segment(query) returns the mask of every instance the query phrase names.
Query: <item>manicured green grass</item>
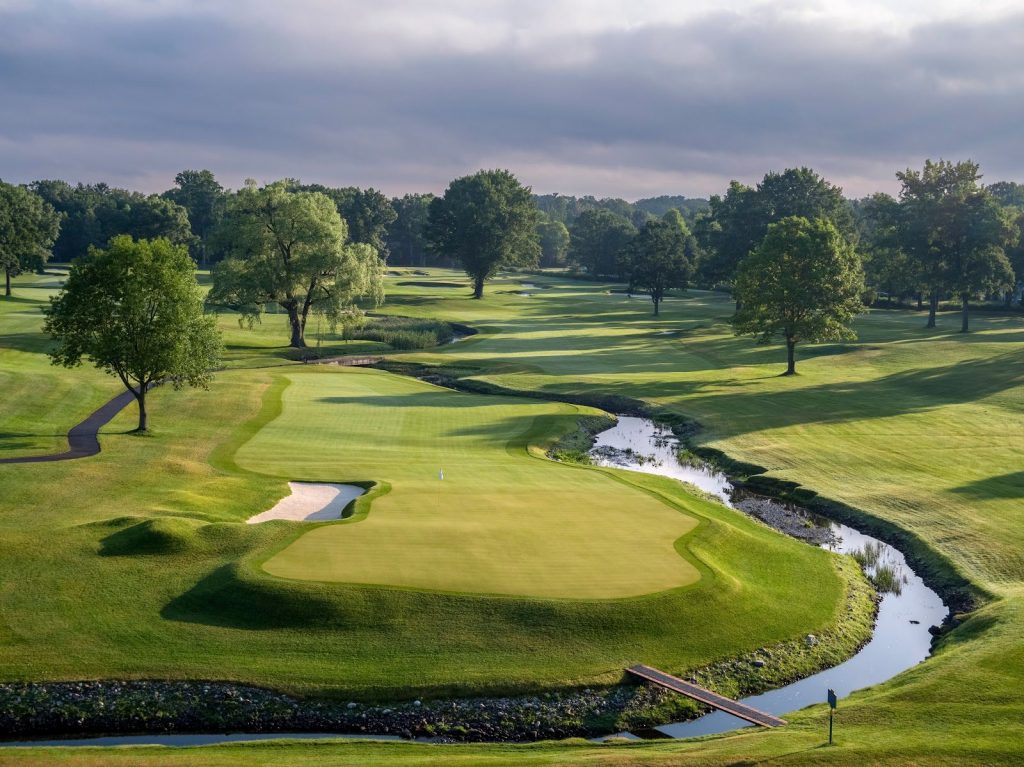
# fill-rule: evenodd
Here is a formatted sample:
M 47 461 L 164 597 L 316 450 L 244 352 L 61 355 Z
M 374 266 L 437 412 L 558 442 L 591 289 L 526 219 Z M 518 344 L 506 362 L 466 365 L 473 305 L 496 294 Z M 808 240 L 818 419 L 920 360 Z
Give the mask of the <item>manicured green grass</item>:
M 940 315 L 938 330 L 925 331 L 923 314 L 876 310 L 857 320 L 858 342 L 798 349 L 798 378 L 779 378 L 784 366 L 782 350 L 731 337 L 726 321 L 732 309 L 727 296 L 697 292 L 665 302 L 660 319 L 651 318 L 649 302 L 603 293 L 608 286 L 529 276 L 521 280 L 552 286 L 529 297 L 514 296 L 520 277 L 501 278 L 479 302 L 460 289 L 389 285 L 388 312 L 464 322 L 484 330 L 481 335 L 437 351 L 404 356 L 422 361 L 478 365 L 481 377 L 507 386 L 553 393 L 615 393 L 643 399 L 702 420 L 700 441 L 907 528 L 995 598 L 944 639 L 932 659 L 886 684 L 857 693 L 839 705 L 836 748 L 822 749 L 827 718 L 823 706 L 787 717 L 793 724 L 778 731 L 737 735 L 695 744 L 657 743 L 612 748 L 582 744 L 445 747 L 400 744 L 254 745 L 183 751 L 133 749 L 37 753 L 40 762 L 87 764 L 498 764 L 1019 764 L 1024 753 L 1024 643 L 1024 358 L 1024 322 L 1013 316 L 976 316 L 972 333 L 962 337 L 954 319 Z M 514 676 L 501 653 L 528 646 L 533 681 L 555 681 L 558 666 L 579 669 L 578 657 L 600 659 L 610 670 L 616 655 L 606 642 L 632 635 L 639 643 L 620 649 L 655 665 L 683 667 L 692 658 L 754 640 L 749 627 L 775 621 L 778 634 L 791 631 L 824 582 L 808 582 L 796 595 L 749 593 L 777 578 L 796 549 L 767 550 L 777 536 L 757 537 L 729 516 L 685 498 L 686 512 L 715 521 L 683 539 L 708 571 L 694 588 L 669 596 L 607 602 L 617 608 L 603 613 L 592 603 L 543 602 L 545 618 L 517 599 L 488 600 L 487 607 L 516 605 L 483 626 L 453 608 L 477 599 L 399 590 L 351 589 L 352 594 L 375 595 L 365 611 L 381 609 L 392 633 L 354 630 L 341 640 L 359 670 L 360 641 L 378 642 L 389 668 L 399 667 L 402 648 L 413 647 L 403 616 L 415 615 L 418 628 L 481 643 L 476 649 L 460 648 L 465 679 L 487 673 Z M 92 621 L 78 620 L 71 609 L 40 610 L 39 605 L 76 605 L 83 589 L 68 586 L 74 572 L 81 582 L 95 582 L 95 537 L 53 545 L 59 514 L 39 507 L 28 479 L 18 478 L 13 509 L 31 508 L 42 519 L 26 532 L 24 518 L 1 512 L 5 567 L 26 577 L 2 588 L 4 631 L 23 630 L 22 657 L 7 663 L 11 644 L 3 647 L 5 675 L 55 676 L 90 655 L 109 655 L 89 669 L 126 667 L 111 660 L 110 644 L 137 632 L 151 634 L 130 649 L 151 654 L 157 640 L 179 648 L 182 641 L 163 621 L 143 620 L 133 595 Z M 198 408 L 176 431 L 152 440 L 151 472 L 180 460 L 203 477 L 209 443 L 231 443 L 235 432 L 204 423 L 218 409 L 200 403 L 250 397 L 249 412 L 258 412 L 260 397 L 232 375 L 223 376 L 214 395 L 163 394 L 157 399 L 167 410 Z M 253 644 L 233 655 L 222 646 L 214 652 L 214 662 L 259 664 L 262 675 L 289 676 L 264 656 L 274 650 L 299 654 L 305 635 L 322 642 L 332 634 L 315 625 L 286 636 L 280 630 L 253 632 L 221 627 L 227 637 Z M 229 473 L 206 514 L 243 515 L 233 493 L 252 486 Z M 84 494 L 122 486 L 144 466 L 136 462 L 125 476 L 76 476 Z M 162 475 L 153 487 L 128 496 L 153 515 L 173 483 Z M 62 666 L 54 649 L 39 646 L 40 635 L 69 648 L 80 632 L 88 649 Z M 153 600 L 152 564 L 135 562 L 136 575 L 123 586 Z M 182 589 L 181 560 L 171 558 L 157 573 L 168 596 Z M 454 645 L 433 640 L 420 648 L 445 665 Z M 55 510 L 65 501 L 67 479 L 51 474 Z M 273 538 L 231 556 L 281 549 L 285 538 Z M 418 281 L 457 281 L 455 273 L 433 270 Z M 214 646 L 208 626 L 188 637 L 205 648 Z M 746 620 L 734 635 L 719 620 L 726 613 Z M 441 605 L 448 621 L 426 622 L 424 613 Z M 263 498 L 249 503 L 263 503 L 284 492 L 269 480 Z M 736 591 L 707 589 L 711 572 Z M 228 554 L 191 566 L 216 571 Z M 208 668 L 179 650 L 180 662 L 194 670 Z M 100 515 L 79 501 L 72 518 Z M 495 625 L 510 634 L 505 646 L 491 636 Z M 0 752 L 0 757 L 26 764 L 26 754 Z M 335 588 L 279 581 L 290 589 Z M 190 492 L 209 493 L 204 482 L 189 481 Z M 732 559 L 732 550 L 760 560 L 760 564 Z M 543 640 L 523 622 L 545 626 Z M 138 624 L 129 632 L 123 614 Z
M 264 563 L 264 571 L 286 578 L 540 597 L 594 599 L 636 596 L 690 584 L 699 579 L 699 570 L 678 554 L 673 543 L 694 528 L 697 520 L 601 472 L 571 469 L 528 454 L 525 447 L 571 428 L 581 409 L 574 406 L 455 393 L 431 385 L 378 372 L 355 369 L 324 375 L 306 372 L 288 374 L 283 413 L 238 451 L 238 465 L 263 474 L 324 480 L 343 477 L 383 480 L 391 490 L 373 501 L 371 514 L 340 524 L 319 526 Z
M 660 478 L 558 465 L 525 453 L 528 441 L 544 444 L 574 424 L 577 409 L 533 400 L 496 399 L 453 393 L 382 373 L 296 366 L 222 371 L 208 392 L 160 388 L 151 396 L 152 437 L 130 436 L 135 413 L 129 407 L 101 434 L 102 453 L 90 459 L 52 464 L 0 465 L 0 679 L 153 678 L 212 678 L 249 682 L 295 692 L 378 699 L 523 690 L 621 680 L 623 667 L 641 660 L 679 670 L 822 629 L 835 620 L 844 588 L 829 554 L 793 542 Z M 243 521 L 287 494 L 287 479 L 378 480 L 392 489 L 374 499 L 364 520 L 314 528 L 374 537 L 374 546 L 386 546 L 377 527 L 437 500 L 418 498 L 420 486 L 435 488 L 437 470 L 444 467 L 456 508 L 445 511 L 465 547 L 448 546 L 449 558 L 426 590 L 278 578 L 261 571 L 261 563 L 291 545 L 307 527 L 285 522 L 248 526 Z M 95 373 L 51 368 L 39 353 L 22 385 L 42 400 L 66 380 Z M 460 510 L 479 519 L 479 543 L 457 526 Z M 469 562 L 473 549 L 511 564 L 503 580 L 489 561 Z M 539 550 L 582 572 L 556 572 Z M 379 397 L 391 406 L 378 417 L 365 404 Z M 391 575 L 399 571 L 366 558 L 362 565 Z M 594 545 L 596 551 L 556 551 L 552 531 L 561 547 Z M 402 577 L 419 577 L 427 570 L 423 559 Z M 563 513 L 561 528 L 542 516 Z M 558 496 L 568 486 L 585 499 Z M 426 511 L 419 532 L 434 524 Z M 583 591 L 565 599 L 571 582 Z M 439 466 L 433 448 L 448 452 Z M 432 554 L 419 542 L 420 557 Z

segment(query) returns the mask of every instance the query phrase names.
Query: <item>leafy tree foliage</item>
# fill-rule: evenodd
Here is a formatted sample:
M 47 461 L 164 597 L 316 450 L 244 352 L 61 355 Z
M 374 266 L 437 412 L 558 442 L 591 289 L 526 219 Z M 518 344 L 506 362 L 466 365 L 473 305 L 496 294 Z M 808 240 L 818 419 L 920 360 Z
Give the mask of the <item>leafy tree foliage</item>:
M 929 296 L 928 328 L 935 327 L 937 306 L 941 295 L 948 291 L 960 296 L 963 308 L 962 330 L 968 330 L 969 298 L 973 294 L 1009 286 L 1014 278 L 1003 249 L 1015 240 L 1012 223 L 989 192 L 979 185 L 980 174 L 978 164 L 971 161 L 953 162 L 927 160 L 921 172 L 909 169 L 896 174 L 902 184 L 900 234 L 901 245 L 917 267 L 917 276 L 922 288 Z
M 707 255 L 701 266 L 701 279 L 706 284 L 730 283 L 741 260 L 762 241 L 771 224 L 791 216 L 800 216 L 811 220 L 820 218 L 831 221 L 838 231 L 852 243 L 857 236 L 852 212 L 840 189 L 831 184 L 809 168 L 802 167 L 767 173 L 755 189 L 732 181 L 724 197 L 712 196 L 708 211 L 694 228 Z
M 290 192 L 288 181 L 280 181 L 260 188 L 251 180 L 229 202 L 220 237 L 229 255 L 215 268 L 213 286 L 207 298 L 209 305 L 229 307 L 240 312 L 242 320 L 252 324 L 260 320 L 267 304 L 278 304 L 287 314 L 291 333 L 290 346 L 304 349 L 306 323 L 311 312 L 326 317 L 334 329 L 345 317 L 359 315 L 356 299 L 367 299 L 375 305 L 383 301 L 383 263 L 371 246 L 364 243 L 346 244 L 346 227 L 333 201 L 321 192 Z
M 663 195 L 656 197 L 640 199 L 633 203 L 634 207 L 643 211 L 653 216 L 661 218 L 671 210 L 678 210 L 688 224 L 692 224 L 698 214 L 709 209 L 709 200 L 701 198 L 689 198 L 678 195 Z
M 117 376 L 137 400 L 139 412 L 138 431 L 147 431 L 146 392 L 154 384 L 166 380 L 177 388 L 187 385 L 206 388 L 211 378 L 211 369 L 219 363 L 221 344 L 214 317 L 204 315 L 201 292 L 194 273 L 194 264 L 185 248 L 163 239 L 136 241 L 127 235 L 113 238 L 107 250 L 94 249 L 73 264 L 66 283 L 47 309 L 45 328 L 58 342 L 50 355 L 53 363 L 71 367 L 79 365 L 84 357 L 109 374 Z
M 71 261 L 86 254 L 90 247 L 105 247 L 112 237 L 126 233 L 136 239 L 163 237 L 175 244 L 191 244 L 193 236 L 186 210 L 172 201 L 156 195 L 147 196 L 140 193 L 110 187 L 104 184 L 72 186 L 60 180 L 45 180 L 35 182 L 29 186 L 63 216 L 62 226 L 52 249 L 54 258 L 59 261 Z
M 537 211 L 528 188 L 521 185 L 514 175 L 506 170 L 482 170 L 474 174 L 451 181 L 442 198 L 436 198 L 429 204 L 428 241 L 434 252 L 457 259 L 474 283 L 474 298 L 482 298 L 484 282 L 505 266 L 528 266 L 537 264 L 540 248 L 536 234 Z
M 570 242 L 568 254 L 569 261 L 592 276 L 619 276 L 622 272 L 622 255 L 626 247 L 637 234 L 637 229 L 628 219 L 604 209 L 592 209 L 584 212 L 577 218 L 570 231 Z
M 767 343 L 777 336 L 783 336 L 787 349 L 787 375 L 795 374 L 795 345 L 801 342 L 819 342 L 854 337 L 848 324 L 862 308 L 863 274 L 859 260 L 852 246 L 830 221 L 822 219 L 810 221 L 802 217 L 787 217 L 770 226 L 761 244 L 742 260 L 737 271 L 734 290 L 741 306 L 732 319 L 736 335 L 754 335 L 760 343 Z
M 164 193 L 163 197 L 185 208 L 192 233 L 194 237 L 191 250 L 196 261 L 205 266 L 211 261 L 210 245 L 212 236 L 223 217 L 226 201 L 225 190 L 210 170 L 183 170 L 175 176 L 176 187 Z
M 400 198 L 395 198 L 390 202 L 397 216 L 388 229 L 387 242 L 390 253 L 402 264 L 423 266 L 427 265 L 429 253 L 426 232 L 430 202 L 435 197 L 431 194 L 407 194 Z
M 0 181 L 0 262 L 5 274 L 5 296 L 12 296 L 11 279 L 27 269 L 40 269 L 50 256 L 50 248 L 57 237 L 60 225 L 60 215 L 40 197 L 22 186 L 11 185 Z
M 1024 208 L 1024 185 L 1016 182 L 1007 182 L 996 182 L 986 187 L 986 189 L 1002 206 L 1018 208 Z
M 674 289 L 683 289 L 687 287 L 690 274 L 690 263 L 686 255 L 687 231 L 677 210 L 671 210 L 678 219 L 648 221 L 626 249 L 626 261 L 631 289 L 640 289 L 649 293 L 654 307 L 653 315 L 658 316 L 660 305 L 667 291 Z
M 901 212 L 899 202 L 888 194 L 878 193 L 868 198 L 854 202 L 854 208 L 859 234 L 859 247 L 864 263 L 866 283 L 874 290 L 885 294 L 887 305 L 891 303 L 894 296 L 898 300 L 920 294 L 915 265 L 900 245 L 900 226 Z
M 370 245 L 382 260 L 386 260 L 388 255 L 387 237 L 389 228 L 396 220 L 397 214 L 389 198 L 382 193 L 372 188 L 362 189 L 355 187 L 332 188 L 317 184 L 309 185 L 294 184 L 292 191 L 318 192 L 324 194 L 334 202 L 339 213 L 346 223 L 349 242 Z
M 544 267 L 551 267 L 564 266 L 570 240 L 569 231 L 561 221 L 541 220 L 537 225 L 537 231 L 541 252 L 540 265 Z

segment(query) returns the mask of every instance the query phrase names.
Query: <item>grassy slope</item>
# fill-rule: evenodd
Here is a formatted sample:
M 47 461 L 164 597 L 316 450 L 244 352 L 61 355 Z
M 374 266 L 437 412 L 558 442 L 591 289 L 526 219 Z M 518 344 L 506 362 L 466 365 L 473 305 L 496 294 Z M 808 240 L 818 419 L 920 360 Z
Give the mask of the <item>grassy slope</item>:
M 309 764 L 412 765 L 440 763 L 463 765 L 644 764 L 1019 764 L 1024 753 L 1024 704 L 1018 691 L 1024 682 L 1024 587 L 1021 460 L 1024 449 L 1024 326 L 1019 319 L 976 317 L 971 336 L 954 334 L 955 322 L 941 317 L 939 331 L 924 331 L 920 314 L 878 311 L 859 320 L 860 342 L 846 346 L 825 346 L 803 351 L 797 379 L 779 379 L 781 353 L 730 337 L 723 322 L 730 308 L 725 298 L 701 294 L 666 303 L 660 323 L 646 316 L 647 303 L 603 296 L 595 286 L 567 285 L 526 298 L 494 294 L 478 303 L 451 289 L 392 291 L 391 310 L 403 314 L 423 313 L 503 331 L 421 358 L 438 361 L 469 357 L 494 366 L 493 377 L 508 384 L 560 391 L 594 389 L 644 396 L 702 419 L 704 440 L 735 456 L 771 466 L 776 473 L 910 527 L 997 597 L 945 640 L 935 658 L 889 683 L 858 693 L 840 705 L 837 748 L 820 749 L 826 718 L 822 706 L 788 717 L 793 724 L 783 730 L 726 737 L 699 743 L 654 743 L 612 748 L 580 744 L 438 748 L 403 744 L 255 745 L 180 751 L 153 749 L 52 751 L 34 754 L 39 763 L 112 764 Z M 3 753 L 1 758 L 28 764 L 27 754 Z M 681 331 L 675 336 L 655 335 L 665 329 Z
M 239 524 L 286 493 L 286 478 L 258 474 L 238 465 L 252 438 L 279 421 L 284 371 L 232 370 L 218 375 L 210 393 L 159 389 L 152 398 L 153 437 L 128 436 L 135 415 L 131 407 L 111 423 L 102 438 L 103 452 L 85 461 L 0 467 L 0 679 L 143 678 L 227 678 L 300 691 L 383 698 L 450 691 L 470 693 L 619 679 L 623 665 L 642 660 L 682 669 L 821 627 L 832 620 L 842 588 L 828 555 L 788 540 L 719 507 L 686 495 L 674 482 L 623 474 L 611 485 L 613 473 L 567 467 L 508 454 L 500 469 L 535 464 L 556 491 L 562 477 L 632 497 L 648 508 L 675 506 L 671 520 L 701 519 L 702 524 L 684 539 L 688 555 L 702 570 L 698 584 L 635 599 L 590 602 L 476 596 L 283 580 L 261 575 L 256 563 L 290 543 L 297 527 L 287 523 Z M 37 353 L 23 387 L 42 397 L 64 379 L 95 374 L 54 369 Z M 383 374 L 295 367 L 288 376 L 341 382 L 354 375 L 386 379 Z M 303 478 L 315 478 L 334 433 L 291 467 Z M 489 409 L 493 401 L 443 392 L 453 424 L 479 417 L 461 412 L 462 401 Z M 548 407 L 531 400 L 508 412 L 513 416 Z M 395 387 L 421 386 L 398 378 Z M 498 438 L 489 427 L 479 440 Z

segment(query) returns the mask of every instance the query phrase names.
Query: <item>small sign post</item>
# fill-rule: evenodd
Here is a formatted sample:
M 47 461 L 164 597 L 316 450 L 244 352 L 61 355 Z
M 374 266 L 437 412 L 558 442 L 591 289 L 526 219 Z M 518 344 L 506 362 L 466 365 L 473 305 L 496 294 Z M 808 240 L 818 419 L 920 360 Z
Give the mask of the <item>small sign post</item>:
M 837 696 L 834 690 L 830 688 L 827 692 L 827 700 L 830 707 L 829 732 L 829 742 L 830 747 L 833 743 L 833 724 L 834 712 L 837 706 Z

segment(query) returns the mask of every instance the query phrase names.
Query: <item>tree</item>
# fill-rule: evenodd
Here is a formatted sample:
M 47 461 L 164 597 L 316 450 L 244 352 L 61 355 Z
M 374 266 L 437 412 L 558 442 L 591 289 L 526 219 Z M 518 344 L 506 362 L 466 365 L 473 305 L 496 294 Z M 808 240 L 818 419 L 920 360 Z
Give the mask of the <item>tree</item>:
M 194 264 L 185 248 L 163 239 L 135 241 L 127 235 L 113 238 L 107 250 L 91 249 L 88 255 L 74 262 L 61 292 L 52 298 L 46 313 L 45 329 L 58 343 L 50 353 L 52 363 L 74 368 L 86 357 L 98 368 L 118 377 L 138 402 L 139 417 L 137 432 L 147 431 L 146 392 L 153 385 L 165 380 L 178 389 L 186 385 L 207 388 L 213 367 L 219 363 L 221 344 L 214 317 L 204 314 L 200 287 L 195 279 Z
M 90 247 L 105 248 L 112 237 L 127 233 L 136 239 L 165 237 L 175 244 L 192 244 L 193 237 L 186 209 L 171 201 L 156 195 L 147 196 L 139 193 L 110 187 L 104 184 L 72 186 L 60 180 L 45 180 L 32 183 L 29 187 L 63 216 L 59 235 L 53 246 L 53 255 L 57 260 L 69 262 L 85 255 Z
M 1017 236 L 1012 218 L 1002 210 L 997 201 L 985 190 L 978 190 L 962 200 L 950 201 L 948 214 L 942 224 L 942 237 L 950 246 L 946 261 L 947 287 L 961 299 L 961 332 L 969 332 L 969 305 L 971 296 L 1009 289 L 1014 283 L 1014 272 L 1004 250 L 1005 246 L 1013 243 Z
M 978 164 L 972 161 L 952 162 L 927 160 L 922 171 L 907 170 L 896 174 L 902 185 L 900 200 L 901 211 L 900 234 L 903 248 L 917 264 L 918 278 L 929 299 L 928 329 L 935 327 L 939 299 L 943 293 L 951 292 L 960 297 L 962 305 L 962 331 L 968 330 L 969 297 L 973 293 L 996 289 L 1013 280 L 1003 249 L 1014 240 L 1012 221 L 1000 210 L 998 203 L 978 182 L 981 177 Z
M 770 226 L 762 243 L 741 262 L 737 272 L 734 289 L 741 304 L 733 319 L 735 334 L 756 336 L 759 343 L 767 343 L 780 334 L 786 342 L 788 363 L 785 375 L 795 375 L 795 345 L 801 342 L 817 342 L 854 337 L 848 324 L 862 308 L 863 273 L 856 252 L 831 222 L 821 219 L 810 221 L 802 217 L 788 217 Z
M 60 215 L 40 197 L 24 187 L 0 182 L 0 261 L 5 273 L 5 296 L 12 296 L 11 279 L 27 269 L 40 269 L 50 256 L 50 248 L 58 235 L 60 224 Z
M 426 229 L 430 203 L 434 196 L 430 194 L 407 194 L 400 198 L 393 199 L 391 204 L 397 216 L 388 229 L 387 242 L 389 250 L 404 264 L 426 266 L 427 251 Z
M 899 299 L 918 294 L 915 265 L 900 245 L 899 232 L 901 211 L 898 201 L 888 194 L 878 193 L 870 197 L 857 201 L 854 205 L 859 234 L 859 249 L 863 259 L 867 285 L 874 290 L 885 294 L 887 305 L 891 303 L 893 295 Z
M 537 225 L 537 231 L 541 250 L 540 265 L 546 267 L 555 267 L 564 265 L 570 241 L 569 231 L 561 221 L 542 220 Z
M 830 183 L 809 168 L 803 167 L 768 173 L 754 189 L 733 181 L 724 197 L 713 196 L 700 225 L 695 227 L 702 245 L 709 253 L 702 266 L 702 280 L 708 284 L 730 283 L 740 261 L 761 242 L 771 224 L 789 216 L 800 216 L 811 220 L 819 218 L 829 220 L 848 241 L 855 242 L 856 230 L 851 209 L 840 188 Z
M 332 200 L 320 192 L 289 192 L 287 181 L 280 181 L 260 188 L 250 179 L 231 201 L 218 236 L 229 254 L 214 270 L 212 288 L 207 299 L 208 305 L 229 307 L 239 312 L 243 321 L 251 325 L 259 321 L 268 303 L 277 303 L 287 314 L 291 333 L 290 346 L 305 348 L 305 328 L 310 312 L 325 316 L 333 329 L 344 317 L 360 314 L 356 301 L 365 298 L 377 306 L 383 299 L 383 263 L 370 245 L 346 243 L 346 227 Z
M 225 191 L 210 170 L 183 170 L 175 176 L 176 188 L 164 192 L 163 197 L 179 205 L 187 211 L 187 216 L 194 239 L 193 252 L 197 262 L 204 266 L 208 265 L 210 257 L 210 244 L 211 236 L 222 219 L 225 205 Z
M 296 183 L 291 186 L 291 191 L 321 192 L 333 200 L 339 213 L 346 223 L 349 242 L 370 245 L 385 262 L 388 255 L 387 239 L 388 229 L 398 216 L 389 199 L 382 193 L 372 188 L 362 189 L 355 187 L 331 188 L 319 184 L 301 185 Z
M 581 213 L 570 230 L 569 261 L 586 270 L 592 276 L 618 276 L 621 272 L 622 254 L 629 243 L 637 234 L 636 227 L 628 220 L 606 209 L 593 209 Z
M 686 289 L 690 274 L 690 263 L 686 256 L 686 240 L 688 235 L 680 215 L 678 211 L 672 210 L 679 221 L 671 219 L 650 221 L 643 227 L 627 249 L 630 288 L 645 290 L 650 294 L 654 307 L 654 315 L 658 317 L 660 305 L 667 291 L 675 288 Z
M 154 239 L 161 238 L 169 240 L 172 244 L 191 245 L 194 240 L 187 211 L 183 206 L 157 195 L 143 196 L 132 193 L 127 206 L 125 219 L 116 229 L 116 234 L 127 234 L 135 239 Z
M 536 265 L 540 250 L 535 227 L 538 213 L 528 188 L 523 186 L 508 170 L 482 170 L 474 174 L 451 181 L 442 198 L 436 198 L 430 203 L 427 232 L 429 245 L 435 253 L 457 259 L 474 283 L 474 298 L 482 299 L 484 282 L 504 266 L 529 266 Z

